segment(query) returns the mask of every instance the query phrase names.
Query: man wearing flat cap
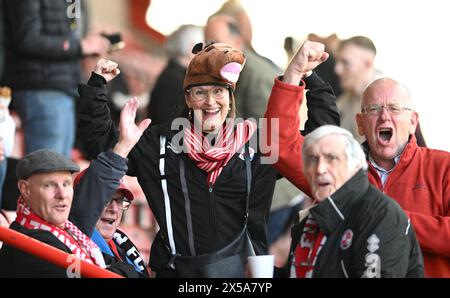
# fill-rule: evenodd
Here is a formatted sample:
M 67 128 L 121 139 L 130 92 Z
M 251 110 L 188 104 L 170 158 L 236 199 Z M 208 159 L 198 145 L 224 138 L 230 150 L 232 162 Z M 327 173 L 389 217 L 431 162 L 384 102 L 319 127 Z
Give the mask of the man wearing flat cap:
M 105 262 L 97 245 L 87 236 L 68 220 L 73 198 L 73 183 L 72 174 L 79 171 L 79 167 L 56 152 L 44 149 L 33 152 L 20 160 L 17 167 L 18 185 L 20 196 L 17 202 L 17 219 L 11 224 L 10 228 L 75 256 L 85 261 L 105 268 Z M 0 253 L 0 277 L 67 277 L 66 270 L 8 245 L 4 245 Z

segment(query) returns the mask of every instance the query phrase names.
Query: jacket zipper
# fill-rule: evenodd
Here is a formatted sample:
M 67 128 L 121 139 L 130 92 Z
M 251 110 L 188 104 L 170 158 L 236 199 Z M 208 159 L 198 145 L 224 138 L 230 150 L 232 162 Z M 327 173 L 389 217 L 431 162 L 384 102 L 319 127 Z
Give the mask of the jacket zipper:
M 214 198 L 213 191 L 212 183 L 209 183 L 209 190 L 208 188 L 209 193 L 210 211 L 210 220 L 212 232 L 212 248 L 213 252 L 217 252 L 216 234 L 217 236 L 216 222 L 217 224 L 216 218 L 216 214 Z

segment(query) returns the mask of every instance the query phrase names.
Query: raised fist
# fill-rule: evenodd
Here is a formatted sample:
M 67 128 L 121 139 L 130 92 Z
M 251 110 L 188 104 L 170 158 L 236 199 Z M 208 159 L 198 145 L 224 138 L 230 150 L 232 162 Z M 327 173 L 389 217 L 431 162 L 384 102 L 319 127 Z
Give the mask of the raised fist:
M 104 77 L 106 81 L 109 81 L 115 78 L 120 72 L 118 68 L 118 64 L 116 62 L 102 58 L 97 63 L 94 72 Z
M 299 49 L 292 59 L 287 68 L 285 74 L 285 78 L 291 82 L 297 84 L 300 79 L 306 76 L 314 69 L 320 64 L 328 59 L 329 54 L 325 52 L 325 47 L 323 43 L 308 41 L 307 39 Z

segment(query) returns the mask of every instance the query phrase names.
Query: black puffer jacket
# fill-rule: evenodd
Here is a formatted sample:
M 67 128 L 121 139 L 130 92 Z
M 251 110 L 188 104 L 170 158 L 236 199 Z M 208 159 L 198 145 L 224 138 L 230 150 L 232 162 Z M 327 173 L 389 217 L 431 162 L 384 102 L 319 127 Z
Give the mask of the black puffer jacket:
M 75 33 L 75 18 L 68 17 L 73 11 L 69 6 L 75 4 L 65 1 L 43 0 L 24 0 L 16 1 L 2 1 L 4 27 L 5 58 L 4 79 L 3 83 L 15 90 L 31 90 L 40 89 L 61 90 L 74 96 L 79 79 L 79 59 L 81 55 L 81 48 L 79 40 Z

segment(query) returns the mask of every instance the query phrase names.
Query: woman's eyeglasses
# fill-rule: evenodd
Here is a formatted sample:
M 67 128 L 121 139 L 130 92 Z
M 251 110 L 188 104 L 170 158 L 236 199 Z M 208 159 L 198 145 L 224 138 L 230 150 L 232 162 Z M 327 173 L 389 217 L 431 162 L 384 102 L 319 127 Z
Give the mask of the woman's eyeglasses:
M 226 87 L 220 86 L 214 86 L 210 89 L 206 89 L 203 87 L 198 86 L 200 87 L 193 87 L 189 89 L 186 91 L 194 101 L 203 101 L 209 98 L 209 96 L 213 97 L 214 99 L 219 100 L 224 99 L 228 94 L 228 90 Z

